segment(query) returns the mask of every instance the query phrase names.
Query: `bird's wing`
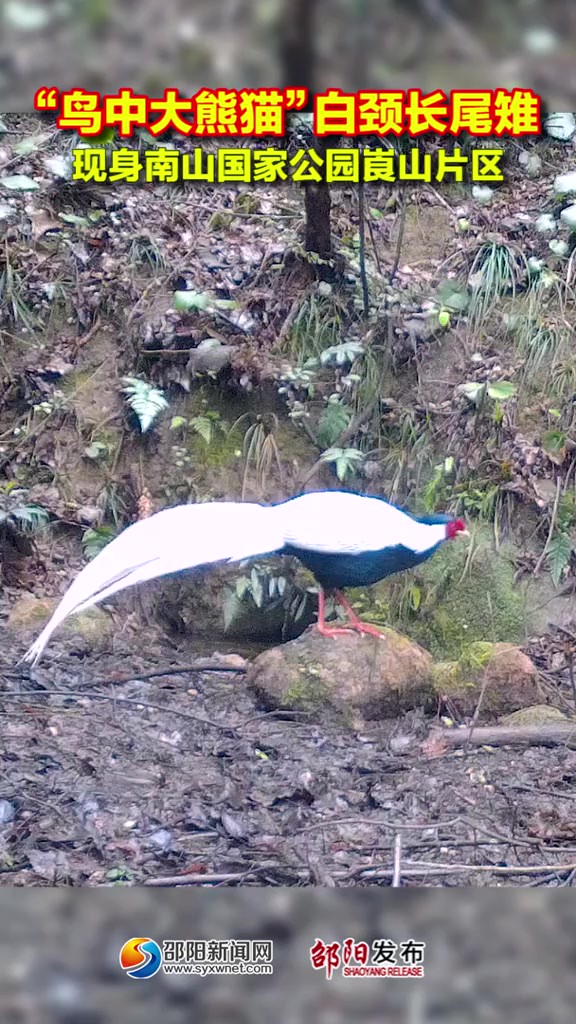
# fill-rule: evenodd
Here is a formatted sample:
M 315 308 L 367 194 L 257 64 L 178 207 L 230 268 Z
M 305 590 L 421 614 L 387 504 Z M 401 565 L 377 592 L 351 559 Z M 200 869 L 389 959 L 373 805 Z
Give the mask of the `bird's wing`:
M 210 563 L 235 561 L 274 552 L 282 548 L 285 541 L 281 526 L 271 513 L 272 509 L 250 503 L 217 502 L 213 503 L 184 505 L 164 510 L 127 528 L 100 552 L 96 558 L 85 566 L 69 587 L 48 623 L 24 656 L 24 660 L 36 664 L 55 629 L 70 615 L 83 611 L 122 590 L 139 583 Z
M 408 514 L 379 498 L 340 491 L 322 491 L 308 493 L 276 506 L 275 511 L 279 525 L 286 538 L 286 542 L 296 547 L 321 552 L 356 554 L 392 547 L 401 546 L 418 553 L 428 549 L 438 539 L 430 527 L 420 523 Z

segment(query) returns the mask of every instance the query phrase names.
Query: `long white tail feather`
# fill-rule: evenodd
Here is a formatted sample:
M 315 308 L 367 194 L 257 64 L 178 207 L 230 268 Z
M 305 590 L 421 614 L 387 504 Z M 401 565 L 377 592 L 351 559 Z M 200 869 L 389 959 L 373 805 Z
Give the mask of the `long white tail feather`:
M 160 512 L 129 527 L 103 549 L 97 557 L 85 566 L 67 590 L 48 623 L 24 656 L 23 661 L 37 663 L 55 629 L 69 616 L 86 610 L 122 590 L 145 581 L 215 562 L 230 562 L 273 552 L 283 548 L 284 536 L 272 509 L 250 503 L 218 502 L 178 506 Z

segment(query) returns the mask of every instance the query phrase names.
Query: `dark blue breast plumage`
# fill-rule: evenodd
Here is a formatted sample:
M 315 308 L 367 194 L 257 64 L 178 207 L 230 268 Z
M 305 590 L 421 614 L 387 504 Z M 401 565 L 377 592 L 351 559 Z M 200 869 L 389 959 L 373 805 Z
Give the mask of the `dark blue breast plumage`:
M 281 553 L 297 557 L 325 589 L 340 589 L 369 586 L 378 582 L 389 576 L 414 567 L 429 558 L 438 549 L 438 544 L 423 553 L 416 553 L 401 545 L 356 554 L 344 553 L 333 553 L 310 551 L 287 544 Z

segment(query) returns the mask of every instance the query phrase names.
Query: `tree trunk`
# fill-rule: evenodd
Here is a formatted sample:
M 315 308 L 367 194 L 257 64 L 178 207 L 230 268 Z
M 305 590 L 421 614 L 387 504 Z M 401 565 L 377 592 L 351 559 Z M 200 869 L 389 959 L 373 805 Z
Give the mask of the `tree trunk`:
M 303 110 L 312 112 L 316 80 L 315 36 L 317 25 L 316 18 L 318 7 L 318 0 L 285 0 L 279 27 L 279 55 L 282 73 L 282 88 L 306 87 L 308 91 L 308 102 Z M 323 183 L 309 183 L 304 186 L 306 223 L 304 244 L 307 252 L 315 253 L 323 260 L 329 260 L 332 253 L 330 220 L 331 208 L 330 188 Z M 311 137 L 310 146 L 314 146 L 320 157 L 324 160 L 327 144 L 327 139 Z

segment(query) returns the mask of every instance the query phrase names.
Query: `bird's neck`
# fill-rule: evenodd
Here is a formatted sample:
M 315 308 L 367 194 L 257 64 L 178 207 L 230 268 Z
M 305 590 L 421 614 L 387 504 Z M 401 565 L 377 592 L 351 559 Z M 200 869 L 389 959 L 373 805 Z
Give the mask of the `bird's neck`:
M 440 524 L 420 524 L 420 529 L 418 533 L 417 543 L 414 546 L 414 550 L 420 553 L 435 547 L 446 539 L 446 523 Z

